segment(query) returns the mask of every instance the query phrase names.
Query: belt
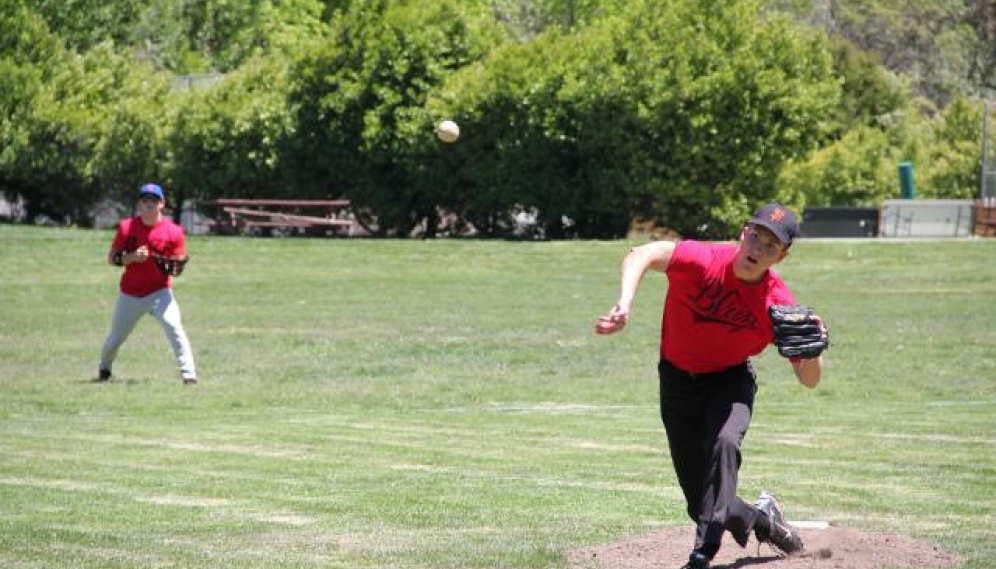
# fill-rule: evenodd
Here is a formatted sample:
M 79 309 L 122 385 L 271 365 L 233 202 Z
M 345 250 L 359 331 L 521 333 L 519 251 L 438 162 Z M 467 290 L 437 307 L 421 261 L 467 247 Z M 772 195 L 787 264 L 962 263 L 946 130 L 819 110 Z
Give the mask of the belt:
M 704 379 L 724 375 L 731 372 L 743 370 L 749 372 L 751 364 L 747 361 L 719 370 L 711 372 L 701 372 L 699 373 L 687 371 L 673 364 L 669 361 L 662 357 L 660 362 L 670 370 L 694 380 Z

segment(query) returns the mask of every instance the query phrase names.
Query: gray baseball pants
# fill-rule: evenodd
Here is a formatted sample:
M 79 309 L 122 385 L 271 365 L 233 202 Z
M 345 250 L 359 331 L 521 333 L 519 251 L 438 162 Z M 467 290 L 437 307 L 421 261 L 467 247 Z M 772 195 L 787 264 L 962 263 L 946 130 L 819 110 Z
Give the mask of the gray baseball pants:
M 737 497 L 738 473 L 741 462 L 741 444 L 750 424 L 756 386 L 755 375 L 749 361 L 716 373 L 691 374 L 663 360 L 659 364 L 660 388 L 660 409 L 668 440 L 673 465 L 686 500 L 688 515 L 697 525 L 694 548 L 712 558 L 719 549 L 724 532 L 728 530 L 741 546 L 745 545 L 757 519 L 758 510 Z
M 152 314 L 161 325 L 177 360 L 182 378 L 197 378 L 193 355 L 190 343 L 182 325 L 180 308 L 173 295 L 171 288 L 167 287 L 143 297 L 132 296 L 122 293 L 118 297 L 113 314 L 110 333 L 103 345 L 101 352 L 100 369 L 110 370 L 120 347 L 128 337 L 141 317 L 146 314 Z

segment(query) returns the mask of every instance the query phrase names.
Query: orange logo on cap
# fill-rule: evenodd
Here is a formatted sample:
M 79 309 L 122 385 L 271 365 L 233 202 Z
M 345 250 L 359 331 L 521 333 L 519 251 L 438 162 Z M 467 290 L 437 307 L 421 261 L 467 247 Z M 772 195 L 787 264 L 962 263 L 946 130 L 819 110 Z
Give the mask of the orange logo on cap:
M 785 218 L 786 214 L 784 210 L 780 208 L 773 210 L 770 216 L 771 221 L 778 222 Z

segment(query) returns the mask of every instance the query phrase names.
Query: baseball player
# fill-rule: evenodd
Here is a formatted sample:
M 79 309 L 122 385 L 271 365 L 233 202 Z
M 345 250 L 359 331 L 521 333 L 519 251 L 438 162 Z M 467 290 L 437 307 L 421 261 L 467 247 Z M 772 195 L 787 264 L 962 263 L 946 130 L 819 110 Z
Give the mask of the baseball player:
M 755 374 L 749 358 L 762 352 L 773 340 L 780 345 L 769 308 L 796 304 L 790 290 L 771 267 L 785 259 L 799 230 L 795 213 L 775 202 L 761 207 L 742 229 L 737 244 L 704 243 L 691 240 L 653 242 L 630 250 L 621 267 L 621 292 L 615 305 L 596 322 L 595 331 L 603 335 L 616 333 L 626 326 L 637 289 L 648 269 L 663 272 L 668 281 L 663 316 L 659 362 L 660 410 L 677 476 L 687 504 L 687 513 L 696 525 L 695 541 L 686 569 L 706 569 L 720 548 L 723 533 L 728 531 L 741 546 L 745 546 L 752 530 L 760 542 L 768 543 L 787 555 L 804 549 L 796 530 L 786 524 L 780 503 L 765 491 L 756 503 L 748 504 L 737 496 L 738 471 L 741 461 L 741 444 L 749 426 L 756 387 Z M 823 363 L 821 354 L 828 344 L 828 333 L 820 317 L 807 310 L 804 317 L 810 336 L 804 339 L 808 349 L 788 353 L 795 375 L 804 386 L 812 389 L 820 381 Z
M 140 186 L 138 200 L 138 214 L 120 221 L 107 257 L 109 263 L 124 268 L 120 283 L 120 291 L 113 314 L 110 333 L 102 346 L 98 372 L 98 381 L 109 381 L 112 376 L 112 364 L 120 348 L 144 314 L 151 314 L 159 321 L 176 357 L 183 383 L 189 385 L 197 383 L 197 375 L 190 343 L 182 325 L 180 308 L 175 299 L 171 287 L 171 277 L 181 275 L 188 259 L 185 248 L 184 230 L 163 214 L 165 196 L 161 187 L 153 183 Z

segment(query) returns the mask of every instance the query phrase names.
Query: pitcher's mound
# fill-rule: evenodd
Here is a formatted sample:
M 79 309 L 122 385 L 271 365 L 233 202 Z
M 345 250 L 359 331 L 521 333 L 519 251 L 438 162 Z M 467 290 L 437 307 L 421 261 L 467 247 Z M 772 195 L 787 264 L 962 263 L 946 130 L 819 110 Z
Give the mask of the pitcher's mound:
M 877 569 L 881 568 L 944 569 L 956 566 L 958 558 L 935 547 L 900 535 L 863 532 L 855 529 L 831 525 L 824 529 L 799 529 L 806 548 L 802 553 L 787 557 L 781 557 L 767 545 L 759 546 L 753 538 L 746 548 L 740 548 L 728 535 L 724 542 L 724 546 L 712 563 L 712 569 Z M 694 530 L 690 527 L 670 527 L 648 534 L 625 539 L 615 543 L 572 551 L 567 554 L 571 569 L 678 569 L 687 562 L 694 537 Z

